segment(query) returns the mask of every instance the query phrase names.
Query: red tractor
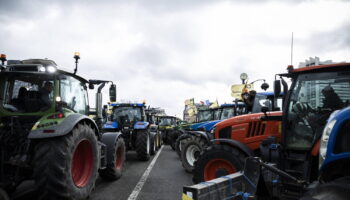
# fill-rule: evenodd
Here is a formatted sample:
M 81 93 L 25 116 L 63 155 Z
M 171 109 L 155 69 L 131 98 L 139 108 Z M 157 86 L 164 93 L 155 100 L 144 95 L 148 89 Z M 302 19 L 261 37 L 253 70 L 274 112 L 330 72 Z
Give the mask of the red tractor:
M 264 120 L 266 118 L 280 118 L 283 112 L 279 111 L 266 113 L 267 111 L 278 110 L 277 102 L 281 103 L 281 101 L 274 98 L 273 92 L 265 92 L 264 94 L 260 93 L 256 94 L 253 105 L 252 110 L 254 114 L 249 114 L 233 117 L 218 123 L 212 131 L 215 139 L 211 141 L 210 145 L 205 148 L 198 159 L 194 164 L 193 181 L 195 183 L 206 181 L 242 170 L 244 165 L 245 159 L 250 156 L 255 156 L 260 155 L 260 151 L 259 147 L 262 141 L 268 138 L 280 140 L 281 131 L 281 122 Z M 262 108 L 265 113 L 261 112 Z

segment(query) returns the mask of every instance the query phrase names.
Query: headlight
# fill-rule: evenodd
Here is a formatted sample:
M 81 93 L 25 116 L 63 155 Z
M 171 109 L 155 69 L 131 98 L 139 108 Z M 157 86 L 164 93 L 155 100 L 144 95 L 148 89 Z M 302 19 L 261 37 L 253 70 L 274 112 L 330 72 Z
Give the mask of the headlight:
M 327 151 L 327 147 L 330 134 L 336 122 L 336 120 L 333 120 L 327 124 L 324 129 L 323 132 L 321 140 L 320 149 L 320 165 L 322 164 L 326 157 Z

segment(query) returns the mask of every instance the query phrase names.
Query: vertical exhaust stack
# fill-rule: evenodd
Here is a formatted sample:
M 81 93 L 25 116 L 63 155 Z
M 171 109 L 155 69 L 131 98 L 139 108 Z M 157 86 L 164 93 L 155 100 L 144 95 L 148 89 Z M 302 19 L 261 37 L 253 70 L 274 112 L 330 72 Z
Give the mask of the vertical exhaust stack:
M 105 85 L 105 82 L 103 82 L 98 88 L 96 95 L 96 121 L 99 128 L 100 130 L 102 127 L 102 118 L 103 120 L 102 111 L 102 95 L 101 91 Z

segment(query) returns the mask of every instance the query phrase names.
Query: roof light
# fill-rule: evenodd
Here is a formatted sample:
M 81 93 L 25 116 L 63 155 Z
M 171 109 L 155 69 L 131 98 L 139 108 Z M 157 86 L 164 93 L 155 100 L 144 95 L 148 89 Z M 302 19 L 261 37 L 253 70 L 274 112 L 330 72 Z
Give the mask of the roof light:
M 81 58 L 80 57 L 80 52 L 75 52 L 74 54 L 74 58 L 77 59 Z
M 49 66 L 46 68 L 47 72 L 52 73 L 56 72 L 57 69 L 53 66 Z

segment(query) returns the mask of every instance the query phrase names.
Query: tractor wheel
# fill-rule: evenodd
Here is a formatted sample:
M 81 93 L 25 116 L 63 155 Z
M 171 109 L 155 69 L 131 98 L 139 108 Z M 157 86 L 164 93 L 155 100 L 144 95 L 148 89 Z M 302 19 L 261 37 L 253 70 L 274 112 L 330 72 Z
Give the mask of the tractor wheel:
M 344 177 L 346 178 L 341 178 L 337 180 L 328 183 L 322 184 L 321 184 L 315 188 L 306 193 L 300 200 L 345 200 L 349 199 L 350 193 L 350 186 L 349 177 Z
M 234 173 L 243 169 L 245 161 L 246 155 L 240 151 L 235 148 L 225 145 L 214 144 L 204 149 L 203 153 L 195 163 L 195 167 L 193 171 L 193 182 L 196 183 L 207 181 L 223 176 Z
M 158 131 L 156 137 L 157 135 L 157 149 L 160 149 L 162 145 L 162 140 L 161 142 L 162 138 L 161 140 L 161 135 Z
M 138 159 L 142 161 L 148 161 L 150 158 L 150 135 L 147 130 L 139 130 L 138 132 L 137 130 L 136 146 L 136 150 Z
M 183 140 L 183 146 L 180 147 L 182 147 L 181 156 L 182 165 L 188 173 L 192 173 L 193 169 L 194 169 L 194 162 L 198 159 L 200 155 L 202 150 L 206 144 L 207 142 L 203 138 L 199 137 L 191 137 Z
M 99 159 L 97 138 L 96 138 L 94 130 L 89 126 L 85 124 L 78 124 L 71 133 L 61 137 L 40 140 L 35 147 L 35 154 L 33 160 L 33 172 L 38 192 L 38 199 L 86 199 L 94 188 L 97 175 Z
M 153 135 L 155 136 L 151 136 L 150 147 L 150 155 L 155 155 L 155 154 L 157 150 L 157 135 Z
M 1 188 L 0 189 L 0 200 L 10 200 L 10 199 L 7 193 L 6 192 L 6 191 Z
M 181 139 L 183 138 L 179 137 L 178 137 L 175 144 L 175 150 L 178 156 L 181 158 Z
M 122 137 L 119 137 L 117 141 L 113 147 L 112 152 L 113 150 L 114 154 L 112 154 L 112 158 L 106 159 L 109 160 L 109 161 L 106 168 L 102 170 L 98 170 L 100 175 L 103 179 L 113 181 L 118 179 L 122 176 L 122 172 L 124 164 L 125 158 L 125 153 L 126 149 L 124 141 Z
M 181 153 L 183 145 L 183 141 L 181 140 L 185 140 L 183 139 L 189 135 L 187 134 L 183 134 L 179 136 L 176 140 L 175 146 L 175 150 L 177 154 L 180 158 L 181 160 Z

